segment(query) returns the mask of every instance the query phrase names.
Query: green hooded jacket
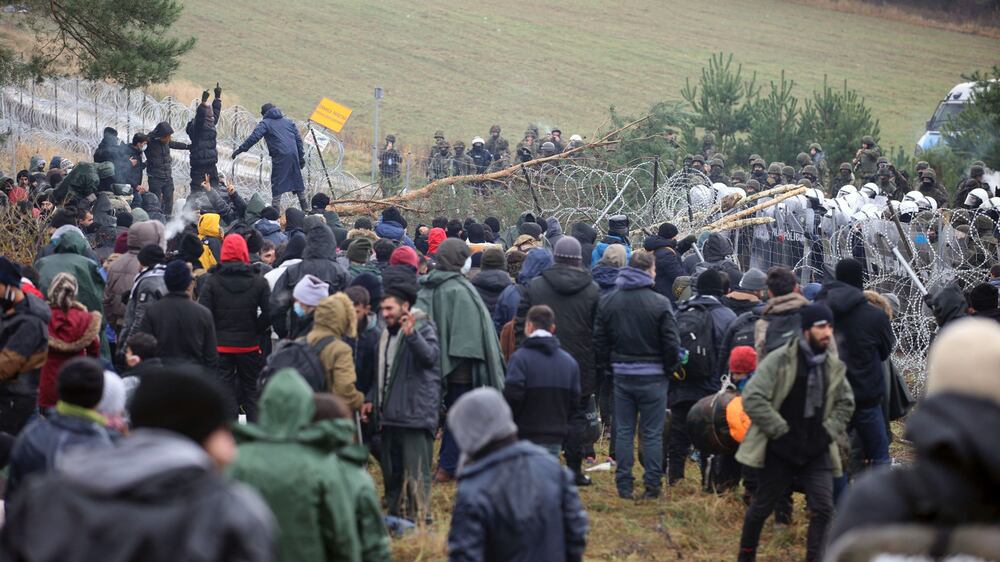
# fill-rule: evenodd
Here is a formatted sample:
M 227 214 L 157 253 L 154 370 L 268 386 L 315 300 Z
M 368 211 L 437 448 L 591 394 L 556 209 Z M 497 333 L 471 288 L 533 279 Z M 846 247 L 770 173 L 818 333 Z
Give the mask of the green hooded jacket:
M 47 295 L 47 291 L 53 279 L 58 273 L 65 272 L 72 274 L 78 282 L 78 299 L 89 311 L 103 313 L 103 300 L 105 288 L 105 281 L 99 270 L 98 264 L 85 256 L 89 248 L 89 244 L 78 232 L 71 230 L 62 234 L 56 243 L 54 253 L 36 261 L 34 268 L 38 271 L 41 291 Z
M 460 273 L 434 270 L 420 279 L 421 287 L 414 307 L 425 311 L 438 328 L 440 351 L 441 373 L 444 378 L 453 373 L 462 360 L 471 360 L 473 387 L 488 386 L 502 390 L 505 378 L 505 368 L 496 332 L 491 317 L 477 291 Z
M 346 483 L 352 470 L 334 454 L 342 445 L 342 438 L 330 420 L 312 424 L 315 409 L 312 390 L 302 377 L 292 370 L 286 369 L 275 374 L 265 388 L 259 403 L 259 423 L 234 427 L 234 432 L 240 444 L 238 458 L 229 468 L 230 477 L 256 488 L 274 513 L 279 527 L 278 550 L 280 560 L 301 562 L 346 561 L 361 561 L 361 545 L 355 520 L 355 511 Z
M 338 419 L 319 422 L 329 428 L 336 442 L 335 454 L 344 469 L 342 482 L 345 488 L 350 502 L 354 509 L 361 550 L 361 559 L 365 562 L 391 562 L 390 540 L 384 524 L 380 500 L 373 481 L 365 467 L 369 454 L 367 447 L 353 443 L 356 432 L 354 424 L 350 420 Z
M 745 465 L 756 468 L 765 468 L 764 463 L 768 442 L 779 438 L 790 430 L 788 424 L 780 414 L 780 408 L 794 385 L 797 373 L 799 337 L 793 337 L 786 345 L 771 352 L 763 359 L 742 393 L 743 409 L 751 420 L 751 426 L 736 453 L 736 460 Z M 852 390 L 846 376 L 846 366 L 832 351 L 827 353 L 825 368 L 827 378 L 826 382 L 822 423 L 830 437 L 829 453 L 835 477 L 843 474 L 842 463 L 837 445 L 838 437 L 843 433 L 854 412 L 854 400 Z

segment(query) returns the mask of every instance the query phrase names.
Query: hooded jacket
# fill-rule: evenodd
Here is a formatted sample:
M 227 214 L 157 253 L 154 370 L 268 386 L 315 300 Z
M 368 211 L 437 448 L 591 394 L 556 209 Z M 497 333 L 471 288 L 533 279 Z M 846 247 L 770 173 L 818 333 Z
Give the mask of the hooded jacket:
M 907 524 L 930 524 L 942 530 L 964 525 L 995 524 L 1000 517 L 1000 452 L 996 445 L 995 433 L 985 428 L 995 428 L 1000 421 L 1000 408 L 996 403 L 982 398 L 953 393 L 943 393 L 926 399 L 908 420 L 906 435 L 916 451 L 916 458 L 912 464 L 892 470 L 869 471 L 856 481 L 843 499 L 831 532 L 831 542 L 853 530 Z
M 354 508 L 344 483 L 346 467 L 334 453 L 339 448 L 332 419 L 312 423 L 315 410 L 312 388 L 293 370 L 286 369 L 275 374 L 265 387 L 259 403 L 259 423 L 234 426 L 234 431 L 240 444 L 238 457 L 228 470 L 232 478 L 257 490 L 274 514 L 279 532 L 277 549 L 280 560 L 287 560 L 323 562 L 327 560 L 361 560 L 359 530 L 355 523 Z
M 481 269 L 470 281 L 477 290 L 488 311 L 494 311 L 501 294 L 507 287 L 512 285 L 512 281 L 509 274 L 505 270 L 499 269 Z
M 506 323 L 515 318 L 522 296 L 527 289 L 528 284 L 543 271 L 553 264 L 553 257 L 550 251 L 542 249 L 535 249 L 527 253 L 517 279 L 517 284 L 508 285 L 499 295 L 496 306 L 492 314 L 493 323 L 498 334 Z
M 190 145 L 172 140 L 167 143 L 160 142 L 163 138 L 175 132 L 168 122 L 159 122 L 148 135 L 149 141 L 144 152 L 146 159 L 146 169 L 147 177 L 150 182 L 150 189 L 154 192 L 162 192 L 154 186 L 170 184 L 172 189 L 172 164 L 171 149 L 188 150 Z
M 271 171 L 271 193 L 275 196 L 288 192 L 304 192 L 304 184 L 299 163 L 304 161 L 305 156 L 301 137 L 296 124 L 283 115 L 279 108 L 273 106 L 266 113 L 250 135 L 238 148 L 237 152 L 246 152 L 263 138 L 266 142 L 272 166 Z
M 449 561 L 468 561 L 501 560 L 516 562 L 541 561 L 554 562 L 582 560 L 586 544 L 588 521 L 571 474 L 550 453 L 526 441 L 521 441 L 489 453 L 460 469 L 451 527 L 448 536 Z
M 142 247 L 155 243 L 165 249 L 164 225 L 154 220 L 136 223 L 129 227 L 127 236 L 128 244 L 128 251 L 113 262 L 107 269 L 107 282 L 104 292 L 103 307 L 108 323 L 119 330 L 124 320 L 126 303 L 122 296 L 127 294 L 131 289 L 136 277 L 142 269 L 137 256 Z
M 439 246 L 447 237 L 446 231 L 441 228 L 431 228 L 428 234 L 428 249 L 427 254 L 432 255 L 436 253 Z
M 336 261 L 336 244 L 332 231 L 325 225 L 320 222 L 310 224 L 306 236 L 306 244 L 302 257 L 302 261 L 288 267 L 276 281 L 271 297 L 270 306 L 272 323 L 276 333 L 283 338 L 290 333 L 297 333 L 297 318 L 292 310 L 293 306 L 293 291 L 296 284 L 305 274 L 311 274 L 329 284 L 329 293 L 333 294 L 347 288 L 349 276 L 345 268 Z
M 412 309 L 416 322 L 412 333 L 408 337 L 400 330 L 397 335 L 401 339 L 391 363 L 391 370 L 385 379 L 377 373 L 373 397 L 379 423 L 383 426 L 423 429 L 433 433 L 437 430 L 441 408 L 443 382 L 440 369 L 440 348 L 435 325 L 421 309 Z M 388 328 L 381 333 L 378 350 L 380 358 L 387 352 L 390 334 Z M 385 362 L 379 361 L 380 367 Z
M 603 296 L 613 291 L 617 288 L 616 284 L 619 272 L 622 269 L 617 267 L 606 262 L 598 262 L 591 271 L 594 282 L 598 285 L 600 296 Z
M 90 454 L 82 451 L 62 465 L 61 472 L 27 482 L 7 509 L 7 523 L 0 533 L 0 543 L 11 558 L 41 562 L 129 561 L 164 562 L 179 560 L 206 560 L 238 562 L 273 561 L 275 533 L 273 517 L 258 495 L 243 485 L 231 483 L 217 473 L 212 462 L 203 449 L 185 437 L 165 430 L 137 429 L 116 448 Z
M 847 377 L 850 382 L 858 409 L 879 405 L 885 392 L 883 363 L 890 355 L 895 344 L 895 340 L 888 317 L 883 311 L 869 303 L 863 292 L 857 288 L 839 281 L 829 281 L 819 296 L 830 307 L 834 315 L 834 325 L 838 351 L 847 368 Z
M 59 273 L 64 272 L 72 274 L 77 280 L 78 286 L 78 300 L 90 311 L 102 312 L 105 286 L 105 282 L 99 270 L 98 264 L 85 257 L 86 251 L 89 247 L 85 239 L 73 230 L 69 230 L 60 236 L 55 248 L 55 254 L 36 260 L 35 267 L 39 274 L 40 283 L 39 287 L 45 294 L 53 279 Z
M 321 301 L 313 314 L 313 327 L 306 337 L 306 341 L 312 345 L 325 338 L 330 337 L 336 338 L 320 352 L 319 358 L 326 375 L 327 386 L 333 394 L 342 398 L 354 410 L 359 410 L 365 401 L 365 397 L 356 387 L 356 376 L 351 346 L 346 343 L 343 338 L 356 338 L 357 322 L 352 302 L 344 293 L 338 293 Z
M 612 363 L 658 363 L 662 365 L 664 376 L 670 376 L 677 367 L 679 360 L 679 338 L 675 317 L 669 300 L 653 290 L 654 281 L 646 272 L 628 266 L 619 272 L 618 289 L 600 300 L 594 326 L 593 347 L 595 351 L 597 372 L 604 376 L 612 375 Z
M 38 391 L 38 403 L 41 408 L 50 408 L 55 406 L 58 399 L 58 373 L 63 364 L 71 358 L 84 355 L 96 358 L 100 357 L 100 330 L 103 318 L 99 312 L 88 312 L 82 304 L 77 303 L 66 311 L 52 306 L 48 329 L 48 339 L 49 347 L 47 360 L 42 368 Z
M 514 422 L 518 425 L 518 437 L 540 444 L 562 444 L 568 432 L 568 421 L 580 408 L 581 384 L 580 369 L 575 358 L 560 347 L 560 341 L 556 336 L 528 337 L 511 356 L 503 394 L 511 408 Z
M 674 280 L 678 277 L 686 275 L 680 258 L 683 252 L 679 252 L 676 240 L 664 238 L 658 235 L 654 235 L 646 238 L 643 245 L 645 250 L 654 253 L 656 266 L 655 289 L 658 293 L 670 299 L 672 303 L 676 301 L 673 291 Z
M 246 242 L 240 235 L 230 234 L 223 241 L 221 256 L 222 263 L 210 270 L 199 294 L 198 302 L 211 312 L 214 324 L 218 351 L 224 353 L 243 353 L 259 351 L 259 341 L 270 325 L 270 291 L 267 281 L 261 276 L 255 274 L 250 266 Z
M 632 249 L 627 237 L 619 234 L 610 233 L 600 242 L 595 245 L 592 251 L 590 260 L 591 266 L 599 262 L 608 246 L 612 244 L 620 244 L 624 246 L 626 250 L 626 262 L 631 259 Z
M 550 247 L 555 248 L 555 246 L 561 238 L 565 237 L 558 219 L 555 217 L 550 217 L 546 219 L 546 227 L 545 236 L 549 243 Z
M 193 170 L 209 168 L 214 168 L 218 161 L 216 125 L 221 114 L 222 108 L 222 102 L 220 98 L 215 98 L 211 105 L 199 104 L 196 109 L 194 118 L 187 126 L 187 132 L 191 141 L 190 149 L 191 153 L 190 164 Z
M 198 222 L 198 236 L 201 240 L 204 246 L 200 261 L 203 268 L 207 270 L 218 263 L 220 256 L 222 239 L 221 216 L 217 213 L 207 213 L 202 215 Z
M 785 323 L 797 327 L 801 325 L 798 319 L 798 309 L 809 304 L 809 300 L 796 291 L 788 294 L 770 298 L 766 303 L 762 312 L 762 316 L 755 325 L 754 330 L 755 349 L 758 356 L 758 360 L 762 360 L 768 353 L 766 346 L 767 332 L 769 324 L 780 317 L 795 316 L 794 320 L 789 320 Z
M 285 233 L 282 232 L 279 223 L 275 221 L 261 218 L 252 225 L 261 235 L 266 240 L 271 242 L 277 246 L 287 243 L 288 239 Z
M 733 246 L 730 240 L 726 237 L 718 233 L 712 233 L 706 240 L 702 249 L 702 253 L 704 257 L 704 263 L 698 266 L 699 269 L 704 268 L 714 269 L 730 277 L 730 280 L 742 275 L 737 265 L 728 259 L 734 252 Z
M 781 416 L 780 411 L 782 405 L 794 386 L 799 366 L 799 337 L 793 337 L 787 344 L 772 352 L 762 361 L 742 392 L 743 409 L 753 422 L 736 454 L 736 459 L 742 464 L 756 468 L 763 468 L 769 441 L 775 441 L 789 432 L 788 422 Z M 825 377 L 822 423 L 829 436 L 829 450 L 834 476 L 842 475 L 842 466 L 836 439 L 845 431 L 854 411 L 855 403 L 850 384 L 845 378 L 844 365 L 833 352 L 827 354 L 825 365 Z
M 441 373 L 447 379 L 464 361 L 470 364 L 473 387 L 488 386 L 502 390 L 504 375 L 504 365 L 495 330 L 491 329 L 490 315 L 475 289 L 459 272 L 435 270 L 420 279 L 421 285 L 415 307 L 425 311 L 437 327 L 439 336 Z
M 412 240 L 405 232 L 405 227 L 399 223 L 394 221 L 381 219 L 375 226 L 374 229 L 375 234 L 379 237 L 398 241 L 407 246 L 413 248 L 414 244 Z
M 57 469 L 64 460 L 66 455 L 76 449 L 88 451 L 99 451 L 112 448 L 114 443 L 107 429 L 95 420 L 82 416 L 52 412 L 48 417 L 38 416 L 24 430 L 18 437 L 11 452 L 9 474 L 5 491 L 5 501 L 10 502 L 16 497 L 16 493 L 28 477 L 40 475 Z
M 593 346 L 594 321 L 600 297 L 598 287 L 587 270 L 562 264 L 554 264 L 529 283 L 527 292 L 519 304 L 515 328 L 518 344 L 524 341 L 523 328 L 528 309 L 536 305 L 548 305 L 555 313 L 559 340 L 562 348 L 574 358 L 579 366 L 581 393 L 585 397 L 597 392 L 598 385 Z

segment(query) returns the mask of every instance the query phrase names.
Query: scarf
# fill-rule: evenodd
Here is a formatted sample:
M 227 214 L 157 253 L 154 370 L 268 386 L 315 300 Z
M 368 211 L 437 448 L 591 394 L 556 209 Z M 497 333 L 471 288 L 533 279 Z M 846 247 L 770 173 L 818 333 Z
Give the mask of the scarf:
M 803 415 L 805 419 L 812 419 L 823 406 L 824 396 L 825 363 L 828 353 L 815 354 L 804 337 L 799 339 L 799 350 L 806 362 L 807 373 L 806 401 Z
M 102 426 L 107 426 L 107 419 L 101 414 L 95 410 L 71 404 L 61 400 L 56 403 L 56 412 L 62 415 L 77 417 L 96 423 Z

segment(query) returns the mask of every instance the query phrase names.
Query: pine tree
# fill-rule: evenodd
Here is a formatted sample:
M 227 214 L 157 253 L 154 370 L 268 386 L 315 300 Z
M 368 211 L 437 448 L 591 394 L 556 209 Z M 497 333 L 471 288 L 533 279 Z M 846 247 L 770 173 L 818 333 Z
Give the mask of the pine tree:
M 787 80 L 782 70 L 779 83 L 771 82 L 768 96 L 757 100 L 752 109 L 749 133 L 749 145 L 768 161 L 779 161 L 794 164 L 796 155 L 803 150 L 805 143 L 799 123 L 800 112 L 797 98 L 792 94 L 795 84 L 794 80 Z
M 862 136 L 871 135 L 877 138 L 880 134 L 879 122 L 872 115 L 864 100 L 855 90 L 849 89 L 845 79 L 842 89 L 832 89 L 825 76 L 822 90 L 813 93 L 812 99 L 805 101 L 800 120 L 801 126 L 801 137 L 810 142 L 817 142 L 823 146 L 827 159 L 828 165 L 833 169 L 842 162 L 850 162 L 858 147 Z
M 20 3 L 27 8 L 26 24 L 36 34 L 36 40 L 29 50 L 27 60 L 20 60 L 8 44 L 0 49 L 0 83 L 9 83 L 29 76 L 40 78 L 75 73 L 89 79 L 114 81 L 127 88 L 135 88 L 168 80 L 179 67 L 180 57 L 192 49 L 195 38 L 179 38 L 170 36 L 169 31 L 180 15 L 183 6 L 176 0 L 27 0 Z
M 681 92 L 681 96 L 692 108 L 695 114 L 693 124 L 715 134 L 717 147 L 724 153 L 731 154 L 735 146 L 737 136 L 746 132 L 750 125 L 753 106 L 761 89 L 757 86 L 755 72 L 749 80 L 745 80 L 742 73 L 742 64 L 733 65 L 733 53 L 726 56 L 720 53 L 712 56 L 707 67 L 703 68 L 698 85 L 692 86 L 689 78 Z M 696 148 L 700 152 L 700 144 Z

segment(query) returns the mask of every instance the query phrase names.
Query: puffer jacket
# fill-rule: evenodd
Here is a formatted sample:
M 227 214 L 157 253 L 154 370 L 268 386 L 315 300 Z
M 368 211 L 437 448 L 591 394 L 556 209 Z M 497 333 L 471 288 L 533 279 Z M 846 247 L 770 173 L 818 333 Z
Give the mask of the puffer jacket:
M 600 298 L 599 289 L 588 270 L 556 263 L 530 282 L 527 292 L 519 305 L 515 328 L 516 340 L 519 346 L 524 341 L 523 328 L 527 311 L 534 305 L 548 305 L 555 313 L 559 340 L 563 349 L 573 357 L 579 365 L 581 396 L 585 397 L 596 393 L 599 381 L 596 372 L 593 340 L 594 324 Z
M 858 409 L 879 405 L 885 392 L 883 361 L 888 359 L 895 344 L 895 338 L 887 315 L 880 309 L 869 303 L 863 292 L 859 289 L 839 281 L 831 281 L 826 284 L 818 297 L 833 310 L 838 353 L 847 366 L 847 377 L 850 382 Z
M 0 324 L 0 392 L 7 394 L 16 394 L 29 395 L 34 394 L 37 381 L 37 374 L 46 361 L 47 356 L 48 334 L 47 326 L 51 316 L 51 311 L 44 301 L 26 292 L 24 299 L 13 307 L 13 314 L 6 314 Z
M 666 377 L 675 371 L 679 361 L 679 338 L 675 317 L 669 300 L 653 290 L 654 280 L 645 272 L 627 266 L 620 271 L 617 283 L 619 288 L 605 297 L 600 301 L 594 326 L 593 347 L 595 351 L 597 372 L 605 376 L 612 375 L 612 363 L 661 363 Z
M 222 103 L 220 98 L 215 98 L 210 107 L 204 104 L 199 104 L 196 110 L 194 119 L 187 125 L 187 132 L 191 142 L 190 149 L 191 153 L 190 162 L 192 169 L 198 169 L 214 167 L 218 161 L 216 125 L 222 109 Z
M 328 337 L 336 338 L 318 354 L 325 373 L 328 387 L 333 394 L 342 398 L 354 410 L 360 410 L 365 401 L 365 397 L 356 387 L 356 375 L 351 347 L 342 338 L 355 338 L 357 334 L 357 320 L 352 301 L 344 294 L 338 293 L 321 301 L 313 315 L 314 326 L 305 338 L 311 346 Z
M 210 270 L 199 294 L 198 302 L 207 308 L 212 314 L 219 351 L 225 353 L 242 353 L 259 349 L 258 343 L 270 324 L 270 291 L 267 281 L 261 276 L 255 274 L 249 264 L 246 243 L 239 235 L 228 235 L 224 241 L 222 249 L 222 263 Z
M 588 521 L 571 474 L 547 451 L 527 441 L 521 441 L 484 455 L 460 468 L 451 528 L 448 537 L 449 560 L 453 562 L 500 560 L 515 562 L 544 561 L 550 562 L 581 561 L 585 550 Z
M 397 336 L 402 338 L 393 359 L 391 372 L 387 376 L 379 372 L 376 378 L 377 389 L 373 394 L 379 423 L 384 426 L 424 429 L 434 433 L 438 426 L 443 385 L 440 368 L 439 347 L 436 327 L 423 311 L 415 308 L 412 312 L 416 321 L 413 332 L 407 336 L 400 331 Z M 389 331 L 383 330 L 379 344 L 379 357 L 383 356 L 388 347 Z M 384 368 L 381 361 L 378 371 Z M 384 391 L 379 391 L 384 385 Z
M 386 238 L 398 241 L 412 248 L 415 247 L 411 238 L 407 235 L 403 226 L 397 222 L 393 221 L 384 221 L 380 220 L 374 227 L 374 231 L 377 236 L 381 238 Z
M 148 135 L 149 141 L 144 152 L 146 159 L 146 170 L 147 176 L 151 183 L 157 180 L 161 183 L 172 183 L 172 162 L 171 149 L 186 150 L 191 149 L 188 144 L 172 140 L 168 142 L 161 142 L 165 138 L 175 132 L 168 122 L 160 122 Z
M 147 221 L 132 224 L 129 228 L 127 236 L 128 244 L 128 252 L 118 257 L 107 269 L 107 282 L 104 292 L 103 304 L 108 323 L 116 330 L 120 329 L 124 320 L 126 304 L 122 297 L 131 290 L 136 277 L 142 269 L 137 256 L 140 250 L 147 245 L 156 244 L 165 249 L 164 225 L 157 221 Z
M 165 562 L 179 560 L 211 560 L 219 562 L 269 562 L 274 560 L 275 528 L 272 514 L 258 495 L 247 487 L 224 478 L 203 448 L 189 439 L 171 431 L 138 428 L 116 448 L 103 450 L 96 454 L 78 453 L 56 473 L 27 481 L 7 508 L 7 522 L 0 534 L 4 554 L 12 559 L 40 562 L 126 561 Z M 95 537 L 116 537 L 97 541 Z
M 273 243 L 276 247 L 286 243 L 288 239 L 286 235 L 282 232 L 278 222 L 262 218 L 254 223 L 253 226 L 261 235 L 264 239 Z
M 68 360 L 75 357 L 85 355 L 96 358 L 100 356 L 100 331 L 102 318 L 99 312 L 88 312 L 82 304 L 77 303 L 65 311 L 55 307 L 51 307 L 51 316 L 48 327 L 49 331 L 48 341 L 49 345 L 48 357 L 41 371 L 38 390 L 38 403 L 41 408 L 50 408 L 56 405 L 58 398 L 58 373 L 63 364 Z
M 260 419 L 258 423 L 235 426 L 234 432 L 240 444 L 238 457 L 229 468 L 229 476 L 257 490 L 275 515 L 279 530 L 277 550 L 281 560 L 325 562 L 329 554 L 336 553 L 339 560 L 361 560 L 359 530 L 355 523 L 354 510 L 344 483 L 346 467 L 335 454 L 334 419 L 312 423 L 315 410 L 312 390 L 301 376 L 290 368 L 275 374 L 265 387 L 259 403 Z
M 484 303 L 489 311 L 494 311 L 497 303 L 502 292 L 513 283 L 509 275 L 505 270 L 499 269 L 482 269 L 470 281 L 477 290 Z
M 106 428 L 94 419 L 76 414 L 67 414 L 54 412 L 48 417 L 40 416 L 30 423 L 18 437 L 11 453 L 9 475 L 5 491 L 5 498 L 8 503 L 12 501 L 27 477 L 40 475 L 56 469 L 64 460 L 66 455 L 74 450 L 99 451 L 112 448 L 114 444 Z M 83 408 L 69 406 L 75 412 L 83 411 Z

